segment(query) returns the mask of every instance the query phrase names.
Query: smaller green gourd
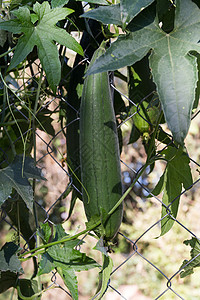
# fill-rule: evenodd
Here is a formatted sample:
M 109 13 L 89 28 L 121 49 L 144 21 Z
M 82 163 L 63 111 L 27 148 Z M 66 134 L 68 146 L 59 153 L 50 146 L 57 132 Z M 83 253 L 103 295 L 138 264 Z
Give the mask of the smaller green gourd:
M 142 105 L 139 105 L 138 110 L 136 106 L 132 106 L 130 110 L 130 115 L 134 114 L 132 118 L 134 123 L 134 125 L 138 130 L 142 136 L 144 142 L 148 142 L 149 139 L 153 129 L 153 126 L 155 126 L 160 113 L 159 108 L 156 106 L 150 106 L 150 104 L 148 102 L 144 101 L 143 100 Z M 138 112 L 139 110 L 139 114 Z

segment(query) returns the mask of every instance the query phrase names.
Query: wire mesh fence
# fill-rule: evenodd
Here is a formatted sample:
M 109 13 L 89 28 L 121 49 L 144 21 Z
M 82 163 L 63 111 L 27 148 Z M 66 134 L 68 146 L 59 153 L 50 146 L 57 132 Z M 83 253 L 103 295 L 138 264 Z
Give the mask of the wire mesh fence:
M 185 189 L 175 198 L 170 200 L 168 207 L 162 202 L 161 197 L 152 194 L 153 185 L 149 185 L 150 181 L 158 181 L 159 175 L 155 176 L 164 166 L 160 163 L 155 166 L 154 177 L 147 172 L 144 177 L 139 178 L 127 197 L 127 203 L 131 203 L 131 209 L 127 207 L 125 202 L 125 213 L 128 209 L 129 219 L 140 218 L 140 214 L 136 213 L 137 203 L 141 203 L 140 209 L 143 215 L 148 215 L 148 205 L 152 204 L 156 211 L 152 215 L 152 220 L 143 218 L 142 231 L 141 233 L 140 223 L 131 222 L 132 233 L 123 224 L 118 234 L 115 249 L 121 243 L 128 248 L 125 255 L 120 257 L 120 263 L 118 263 L 118 255 L 112 254 L 115 265 L 110 277 L 107 292 L 104 296 L 114 299 L 144 299 L 199 299 L 191 293 L 191 297 L 185 296 L 185 291 L 181 292 L 180 286 L 184 284 L 191 291 L 190 282 L 183 283 L 178 279 L 182 270 L 199 256 L 200 252 L 180 268 L 182 261 L 187 257 L 181 257 L 177 269 L 172 253 L 179 252 L 180 247 L 185 247 L 180 239 L 166 239 L 164 243 L 171 243 L 173 251 L 168 255 L 165 249 L 166 245 L 159 242 L 155 237 L 159 235 L 161 220 L 168 216 L 175 221 L 176 232 L 184 232 L 183 238 L 191 236 L 200 240 L 198 225 L 190 223 L 178 216 L 174 218 L 171 208 L 172 204 L 180 197 L 186 197 L 186 201 L 190 201 L 193 194 L 199 187 L 199 174 L 195 169 L 199 170 L 198 156 L 192 154 L 189 158 L 196 177 L 193 183 L 189 188 Z M 16 146 L 19 140 L 26 140 L 31 133 L 35 138 L 35 153 L 37 165 L 42 169 L 47 180 L 46 182 L 36 182 L 35 193 L 35 206 L 37 211 L 36 228 L 38 223 L 68 223 L 69 230 L 73 231 L 73 221 L 77 227 L 76 217 L 71 221 L 65 221 L 68 215 L 70 195 L 72 187 L 80 193 L 81 192 L 74 182 L 66 163 L 66 141 L 67 131 L 70 126 L 79 120 L 79 111 L 69 103 L 59 90 L 56 96 L 46 95 L 42 101 L 40 107 L 35 116 L 48 108 L 52 115 L 52 124 L 49 129 L 52 135 L 46 133 L 41 129 L 35 129 L 33 121 L 24 133 L 18 135 L 5 149 L 1 149 L 1 165 L 8 163 L 7 152 L 12 148 L 12 144 Z M 145 163 L 145 155 L 140 142 L 126 145 L 126 135 L 130 133 L 130 127 L 126 132 L 126 127 L 132 116 L 128 116 L 118 127 L 124 127 L 124 148 L 121 161 L 124 191 L 128 189 Z M 37 90 L 38 81 L 37 76 L 41 74 L 40 64 L 34 64 L 35 74 L 26 74 L 27 79 L 19 86 L 14 89 L 12 84 L 8 82 L 9 98 L 9 104 L 1 111 L 1 115 L 11 110 L 19 113 L 21 118 L 29 123 L 30 115 L 25 114 L 21 108 L 29 86 L 35 84 Z M 150 295 L 146 291 L 146 298 L 142 298 L 141 294 L 133 295 L 126 295 L 120 289 L 120 282 L 131 282 L 130 278 L 136 276 L 139 282 L 149 281 L 150 289 L 154 289 L 152 274 L 156 273 L 160 281 L 156 281 L 156 291 Z M 1 217 L 0 222 L 2 239 L 8 231 L 3 230 L 5 224 L 10 225 L 6 230 L 13 232 L 13 239 L 18 230 L 11 220 L 5 203 L 1 209 Z M 66 108 L 69 104 L 77 116 L 67 124 L 57 121 L 63 103 Z M 67 298 L 71 295 L 58 278 L 58 274 L 54 270 L 51 277 L 51 283 L 46 284 L 46 291 L 56 287 L 63 291 Z M 28 250 L 31 239 L 35 238 L 36 231 L 28 237 L 20 237 L 24 241 L 23 252 Z M 153 253 L 149 250 L 153 241 L 154 247 L 161 248 L 158 257 L 154 257 Z M 132 101 L 116 87 L 118 83 L 111 86 L 116 89 L 126 101 Z M 163 205 L 168 213 L 161 218 L 159 212 Z M 141 263 L 147 267 L 146 273 L 140 270 Z M 169 145 L 160 145 L 159 154 Z M 135 156 L 137 152 L 136 162 L 131 161 L 130 156 Z M 167 261 L 167 265 L 171 266 L 171 270 L 163 264 L 163 260 Z M 87 245 L 88 234 L 83 238 Z M 198 117 L 198 112 L 193 117 L 194 122 Z M 46 128 L 46 118 L 42 126 Z M 0 131 L 7 130 L 3 126 Z M 83 220 L 78 219 L 79 222 L 84 224 Z M 152 198 L 146 198 L 148 194 Z M 14 119 L 15 125 L 18 120 Z M 169 143 L 173 143 L 172 138 Z M 12 210 L 12 204 L 9 209 Z M 138 109 L 135 114 L 139 113 Z

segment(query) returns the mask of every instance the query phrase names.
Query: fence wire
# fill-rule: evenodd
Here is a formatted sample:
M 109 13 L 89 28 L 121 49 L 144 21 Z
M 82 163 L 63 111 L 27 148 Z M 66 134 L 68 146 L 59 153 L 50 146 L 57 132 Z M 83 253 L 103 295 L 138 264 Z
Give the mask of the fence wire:
M 185 195 L 189 190 L 198 189 L 200 178 L 197 178 L 192 185 L 188 189 L 184 189 L 175 199 L 171 199 L 170 205 L 166 206 L 159 197 L 155 196 L 151 192 L 152 187 L 148 188 L 148 174 L 146 174 L 146 182 L 141 177 L 137 182 L 138 189 L 133 190 L 137 199 L 140 198 L 143 203 L 148 203 L 149 199 L 144 200 L 141 194 L 141 188 L 145 195 L 151 195 L 155 203 L 161 208 L 165 205 L 167 213 L 164 217 L 157 216 L 155 220 L 150 223 L 145 224 L 146 229 L 141 233 L 137 235 L 138 228 L 133 226 L 134 236 L 138 236 L 134 240 L 123 231 L 118 232 L 118 237 L 129 245 L 130 250 L 122 262 L 118 264 L 115 260 L 115 253 L 113 256 L 115 267 L 111 274 L 107 292 L 111 291 L 115 294 L 122 299 L 140 299 L 139 296 L 127 298 L 112 281 L 117 273 L 123 274 L 123 270 L 129 268 L 128 262 L 133 261 L 136 257 L 160 274 L 160 280 L 165 282 L 165 287 L 160 286 L 160 290 L 154 299 L 160 299 L 165 296 L 169 299 L 175 298 L 186 299 L 174 285 L 174 281 L 180 274 L 184 267 L 180 268 L 173 272 L 169 275 L 158 261 L 157 263 L 142 250 L 140 243 L 144 237 L 159 227 L 162 220 L 167 216 L 174 220 L 177 225 L 190 236 L 197 238 L 200 242 L 200 237 L 187 225 L 185 221 L 178 218 L 174 218 L 171 209 L 172 204 L 181 196 Z M 39 129 L 35 131 L 37 147 L 37 165 L 45 170 L 48 177 L 54 176 L 54 165 L 57 166 L 58 173 L 53 181 L 56 183 L 54 187 L 59 194 L 57 198 L 46 202 L 41 198 L 44 198 L 42 192 L 37 198 L 37 191 L 35 202 L 38 213 L 38 218 L 37 222 L 54 222 L 53 213 L 58 205 L 61 208 L 66 206 L 66 199 L 69 200 L 69 193 L 72 188 L 77 189 L 68 170 L 67 166 L 62 159 L 62 155 L 65 156 L 65 149 L 66 147 L 65 140 L 67 128 L 74 122 L 79 122 L 79 112 L 74 108 L 78 117 L 66 125 L 62 126 L 58 122 L 54 121 L 55 134 L 50 137 Z M 10 101 L 10 105 L 4 108 L 4 111 L 11 109 L 18 111 L 25 120 L 29 121 L 28 117 L 16 106 L 15 101 L 22 94 L 24 87 L 34 82 L 41 71 L 40 65 L 35 64 L 35 74 L 31 76 L 27 74 L 28 79 L 14 91 L 13 99 L 11 92 Z M 135 164 L 122 160 L 123 178 L 127 180 L 123 182 L 125 190 L 130 185 L 144 164 L 144 157 L 142 157 L 143 163 L 139 162 Z M 40 108 L 39 112 L 48 108 L 54 111 L 55 115 L 59 113 L 60 105 L 63 102 L 66 106 L 69 105 L 67 99 L 58 91 L 56 97 L 50 96 L 44 101 Z M 59 282 L 57 272 L 52 272 L 51 282 L 46 288 L 46 290 L 56 287 L 60 289 L 70 298 L 70 292 Z M 5 223 L 9 225 L 11 230 L 17 233 L 18 229 L 12 224 L 7 214 L 4 205 L 1 210 L 0 225 L 2 229 Z M 8 162 L 7 153 L 8 149 L 0 149 L 3 159 L 1 164 Z M 36 231 L 28 240 L 23 237 L 24 243 L 24 251 L 28 250 L 29 241 L 36 235 Z M 191 162 L 196 169 L 200 168 L 197 158 L 189 157 Z M 122 96 L 125 99 L 135 105 L 131 100 L 114 85 L 112 85 Z M 132 116 L 128 116 L 119 126 L 126 125 L 129 120 Z M 23 133 L 24 138 L 29 132 L 34 132 L 34 128 L 32 127 Z M 39 189 L 43 190 L 43 183 L 39 182 L 35 184 Z M 138 145 L 132 144 L 128 147 L 137 151 Z M 14 146 L 22 137 L 20 134 L 13 142 Z M 168 256 L 168 265 L 173 264 L 173 258 Z M 60 214 L 62 222 L 66 217 L 66 212 Z M 191 264 L 200 254 L 188 261 L 187 265 Z M 138 272 L 137 277 L 143 281 L 143 275 Z M 132 212 L 132 218 L 135 218 L 135 211 L 133 207 Z M 198 117 L 199 110 L 192 118 L 193 119 Z M 167 254 L 162 253 L 162 258 Z M 114 294 L 112 294 L 112 299 L 115 299 Z M 148 208 L 144 213 L 148 214 Z M 153 278 L 149 278 L 150 283 Z M 177 239 L 177 248 L 179 242 Z M 133 273 L 138 271 L 132 270 Z M 52 171 L 52 175 L 48 172 Z M 192 197 L 192 193 L 188 196 Z M 82 239 L 86 240 L 86 236 Z M 151 241 L 149 241 L 150 245 L 151 248 Z M 129 195 L 133 198 L 135 196 Z

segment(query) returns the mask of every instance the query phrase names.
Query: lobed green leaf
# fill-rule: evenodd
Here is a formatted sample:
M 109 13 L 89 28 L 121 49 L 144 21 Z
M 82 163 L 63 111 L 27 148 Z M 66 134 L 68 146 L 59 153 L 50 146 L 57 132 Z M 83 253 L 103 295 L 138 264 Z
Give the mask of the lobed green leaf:
M 191 1 L 185 0 L 177 0 L 175 14 L 175 20 L 173 32 L 168 33 L 164 32 L 160 26 L 156 17 L 156 6 L 153 4 L 144 10 L 129 24 L 127 28 L 130 32 L 125 35 L 121 35 L 111 46 L 106 53 L 102 55 L 88 71 L 88 75 L 94 73 L 115 70 L 128 65 L 129 66 L 140 60 L 151 50 L 151 54 L 149 59 L 153 77 L 162 106 L 167 124 L 172 132 L 174 138 L 179 144 L 183 144 L 189 128 L 192 108 L 195 98 L 195 89 L 198 81 L 196 57 L 191 55 L 192 50 L 200 53 L 199 37 L 200 27 L 200 11 L 196 4 Z
M 84 253 L 82 253 L 74 247 L 81 245 L 84 242 L 78 239 L 72 240 L 65 242 L 61 242 L 67 235 L 64 230 L 61 224 L 54 226 L 50 227 L 48 223 L 42 225 L 42 233 L 44 241 L 47 242 L 52 235 L 52 241 L 60 241 L 60 243 L 54 246 L 50 246 L 42 256 L 39 269 L 39 275 L 47 273 L 56 268 L 58 272 L 63 279 L 65 284 L 69 290 L 72 295 L 73 299 L 78 299 L 78 289 L 77 278 L 74 272 L 78 272 L 91 269 L 99 266 L 99 264 L 91 258 Z
M 0 22 L 0 29 L 8 30 L 14 33 L 25 33 L 19 39 L 13 57 L 9 66 L 8 71 L 14 68 L 27 57 L 28 54 L 32 51 L 34 46 L 37 46 L 39 59 L 46 74 L 51 89 L 55 92 L 56 88 L 60 81 L 61 75 L 61 66 L 58 53 L 58 50 L 55 42 L 65 46 L 81 55 L 84 55 L 82 48 L 78 42 L 69 34 L 64 30 L 55 25 L 60 20 L 65 19 L 67 15 L 71 14 L 74 10 L 67 8 L 62 8 L 58 7 L 51 9 L 48 1 L 44 1 L 41 5 L 37 1 L 33 6 L 33 10 L 35 13 L 35 17 L 30 15 L 30 10 L 26 7 L 21 7 L 17 10 L 13 12 L 17 18 L 16 20 L 12 20 Z M 34 20 L 38 20 L 37 25 L 33 24 Z

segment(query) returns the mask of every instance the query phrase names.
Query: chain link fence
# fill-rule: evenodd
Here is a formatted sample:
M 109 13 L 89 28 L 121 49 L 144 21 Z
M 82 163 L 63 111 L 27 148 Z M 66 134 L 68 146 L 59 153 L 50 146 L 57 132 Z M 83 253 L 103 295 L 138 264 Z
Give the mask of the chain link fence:
M 196 177 L 191 187 L 182 191 L 167 207 L 167 213 L 162 219 L 159 214 L 163 204 L 161 198 L 153 195 L 151 191 L 159 177 L 163 166 L 160 162 L 156 163 L 155 169 L 151 175 L 147 173 L 137 181 L 136 185 L 126 198 L 124 207 L 128 212 L 129 224 L 132 229 L 132 234 L 123 223 L 118 234 L 115 248 L 121 244 L 128 249 L 124 255 L 118 253 L 112 254 L 115 266 L 112 272 L 105 297 L 114 299 L 199 299 L 192 296 L 185 298 L 185 295 L 178 286 L 184 284 L 191 291 L 190 280 L 185 283 L 179 281 L 179 275 L 183 268 L 173 269 L 174 259 L 172 253 L 166 254 L 165 243 L 170 243 L 170 237 L 161 244 L 160 239 L 155 239 L 159 234 L 161 220 L 168 215 L 175 221 L 176 232 L 184 232 L 183 236 L 199 238 L 200 231 L 198 229 L 199 224 L 188 224 L 187 219 L 174 218 L 170 206 L 180 197 L 186 197 L 186 201 L 191 201 L 199 187 L 199 174 L 195 169 L 199 169 L 198 157 L 194 152 L 194 157 L 190 157 L 191 165 Z M 66 142 L 67 130 L 73 122 L 79 122 L 79 112 L 74 108 L 78 117 L 66 125 L 57 120 L 63 103 L 65 107 L 69 105 L 66 98 L 59 91 L 55 97 L 46 95 L 36 115 L 47 109 L 52 112 L 52 124 L 47 131 L 52 130 L 52 136 L 39 129 L 35 130 L 34 126 L 29 127 L 22 135 L 20 133 L 12 142 L 15 146 L 19 140 L 27 137 L 31 132 L 35 138 L 35 148 L 38 167 L 42 168 L 47 182 L 36 182 L 35 191 L 35 205 L 37 213 L 36 227 L 40 222 L 61 223 L 67 218 L 72 187 L 77 189 L 68 170 L 66 162 Z M 126 135 L 130 134 L 130 128 L 128 124 L 131 118 L 126 118 L 119 126 L 125 128 L 123 133 L 124 145 L 122 153 L 122 170 L 124 191 L 129 187 L 145 162 L 145 154 L 139 141 L 133 144 L 126 145 L 127 139 Z M 25 74 L 26 80 L 21 85 L 14 88 L 12 83 L 7 83 L 14 92 L 9 91 L 10 104 L 3 108 L 5 113 L 10 110 L 18 111 L 20 118 L 29 122 L 28 117 L 18 107 L 30 85 L 38 84 L 37 76 L 41 74 L 40 64 L 34 63 L 34 74 Z M 120 282 L 131 282 L 130 278 L 136 276 L 140 282 L 149 281 L 150 288 L 154 289 L 152 273 L 160 279 L 160 286 L 156 280 L 156 295 L 149 295 L 143 296 L 139 293 L 135 295 L 127 295 L 120 290 Z M 9 217 L 6 203 L 2 206 L 0 223 L 2 240 L 6 234 L 13 232 L 14 239 L 18 230 Z M 70 298 L 70 294 L 60 281 L 56 272 L 52 272 L 51 283 L 47 282 L 45 288 L 50 291 L 52 287 L 57 287 L 64 292 L 62 299 Z M 66 222 L 69 230 L 73 231 L 79 223 L 84 224 L 82 208 L 78 207 L 78 213 L 76 207 L 71 219 Z M 184 248 L 183 242 L 177 236 L 177 240 L 172 239 L 171 243 L 175 257 L 180 247 Z M 155 211 L 152 215 L 152 220 L 143 218 L 143 224 L 129 220 L 139 219 L 141 215 L 148 215 L 150 203 Z M 0 149 L 2 158 L 1 166 L 7 162 L 7 151 L 13 146 L 8 144 L 8 148 Z M 35 236 L 36 232 L 28 238 L 22 237 L 24 241 L 24 251 L 28 250 L 28 245 Z M 125 101 L 131 101 L 125 94 L 120 91 L 120 84 L 116 83 L 113 87 L 121 94 Z M 150 250 L 152 243 L 154 248 L 161 248 L 156 258 Z M 146 273 L 140 272 L 141 264 L 147 268 Z M 162 264 L 163 260 L 167 261 L 168 266 L 172 266 L 171 270 Z M 190 265 L 200 254 L 199 252 L 193 259 L 188 261 Z M 180 257 L 179 267 L 183 260 L 190 256 Z M 199 140 L 193 139 L 191 143 L 196 143 L 196 148 Z M 198 112 L 193 117 L 193 122 L 197 120 Z M 82 237 L 86 243 L 88 236 Z M 56 290 L 53 297 L 57 299 Z M 149 194 L 153 198 L 145 198 Z M 131 159 L 136 154 L 136 160 Z M 143 233 L 137 225 L 142 227 Z M 2 126 L 1 131 L 6 129 Z M 19 101 L 16 106 L 17 97 Z M 47 128 L 44 121 L 43 126 Z M 126 201 L 131 208 L 126 205 Z M 90 280 L 86 277 L 85 281 Z M 89 293 L 94 293 L 94 290 Z

